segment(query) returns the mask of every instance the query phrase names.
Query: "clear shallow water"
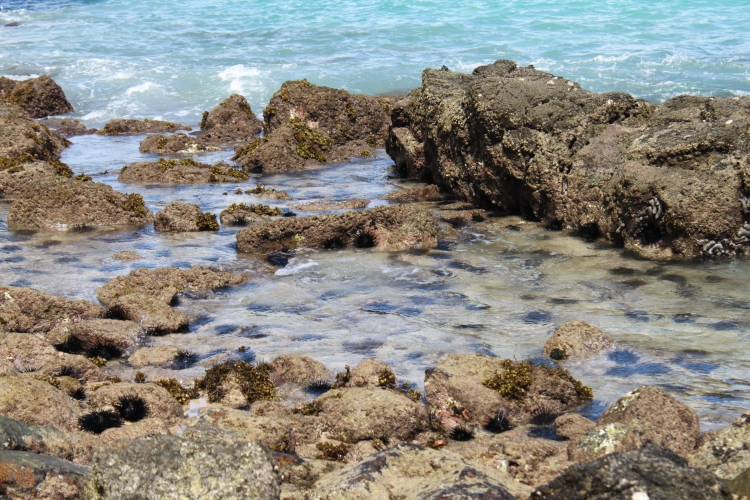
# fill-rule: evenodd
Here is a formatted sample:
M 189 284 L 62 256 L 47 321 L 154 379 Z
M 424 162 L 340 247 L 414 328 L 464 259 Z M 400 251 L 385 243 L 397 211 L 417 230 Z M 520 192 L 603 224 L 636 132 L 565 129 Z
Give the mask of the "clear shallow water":
M 463 72 L 504 57 L 564 76 L 596 91 L 624 91 L 657 102 L 678 94 L 747 95 L 750 91 L 750 10 L 745 0 L 635 1 L 485 1 L 453 2 L 445 0 L 331 1 L 280 0 L 276 2 L 215 0 L 1 0 L 0 24 L 19 22 L 20 27 L 0 28 L 0 75 L 50 74 L 61 84 L 85 124 L 99 126 L 112 117 L 160 117 L 195 124 L 202 113 L 235 91 L 245 95 L 258 115 L 282 81 L 306 77 L 312 82 L 372 94 L 417 87 L 422 69 L 444 65 Z
M 747 408 L 750 385 L 750 303 L 746 287 L 750 259 L 686 263 L 656 263 L 637 259 L 618 250 L 510 217 L 493 219 L 465 228 L 430 252 L 388 254 L 369 251 L 307 251 L 280 268 L 235 251 L 236 228 L 223 227 L 218 233 L 156 234 L 151 227 L 124 231 L 73 233 L 50 232 L 31 234 L 11 232 L 0 222 L 0 285 L 30 286 L 55 294 L 95 300 L 95 290 L 107 280 L 138 267 L 219 265 L 235 271 L 248 270 L 256 277 L 248 285 L 215 293 L 183 297 L 178 307 L 191 319 L 190 333 L 151 338 L 153 345 L 176 345 L 199 354 L 198 364 L 180 371 L 157 369 L 150 376 L 188 378 L 202 374 L 204 367 L 222 359 L 269 359 L 284 353 L 313 356 L 334 371 L 372 356 L 391 365 L 399 377 L 421 388 L 425 369 L 451 353 L 479 352 L 506 358 L 542 360 L 541 347 L 557 326 L 569 319 L 584 319 L 602 328 L 617 341 L 617 347 L 600 355 L 563 364 L 595 390 L 596 400 L 583 411 L 594 417 L 630 389 L 646 384 L 660 385 L 698 411 L 705 430 L 726 423 Z M 125 164 L 149 157 L 138 153 L 139 137 L 116 138 L 80 136 L 62 158 L 78 173 L 87 173 L 121 191 L 141 193 L 153 211 L 176 199 L 194 203 L 216 214 L 232 202 L 258 203 L 262 199 L 232 193 L 239 185 L 177 186 L 119 185 L 114 172 Z M 320 199 L 370 198 L 374 201 L 399 187 L 389 159 L 381 157 L 297 174 L 262 177 L 263 183 L 289 192 L 296 200 L 279 206 L 293 209 L 293 204 Z M 144 259 L 134 262 L 119 262 L 110 257 L 119 250 L 136 250 Z M 123 377 L 133 377 L 134 370 L 114 360 L 108 366 Z M 216 161 L 232 154 L 224 151 L 197 158 Z M 10 204 L 0 199 L 0 221 L 6 220 Z M 258 179 L 251 179 L 238 187 L 251 188 Z

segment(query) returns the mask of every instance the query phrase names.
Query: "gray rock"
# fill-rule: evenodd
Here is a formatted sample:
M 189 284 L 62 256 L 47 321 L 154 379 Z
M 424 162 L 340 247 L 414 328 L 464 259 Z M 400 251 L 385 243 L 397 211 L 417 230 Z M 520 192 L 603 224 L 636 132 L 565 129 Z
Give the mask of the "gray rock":
M 8 450 L 27 451 L 40 454 L 49 455 L 68 460 L 73 459 L 73 448 L 66 434 L 51 426 L 30 425 L 4 416 L 0 416 L 0 450 Z
M 154 229 L 159 232 L 188 232 L 199 231 L 218 230 L 219 226 L 216 220 L 216 216 L 210 213 L 204 213 L 198 205 L 173 202 L 167 205 L 164 210 L 157 213 L 154 219 Z
M 79 499 L 90 472 L 90 468 L 57 458 L 24 451 L 14 451 L 6 450 L 0 452 L 0 494 L 5 494 L 4 498 L 20 499 L 33 498 L 61 500 L 75 500 Z

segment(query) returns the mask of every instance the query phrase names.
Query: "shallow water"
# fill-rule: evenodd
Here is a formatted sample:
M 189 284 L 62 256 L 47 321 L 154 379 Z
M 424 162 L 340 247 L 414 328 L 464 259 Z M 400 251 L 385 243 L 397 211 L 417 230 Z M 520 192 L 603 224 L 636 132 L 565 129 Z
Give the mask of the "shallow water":
M 96 300 L 94 290 L 107 280 L 138 267 L 213 265 L 252 272 L 256 278 L 246 286 L 195 296 L 182 297 L 178 307 L 191 318 L 190 333 L 151 338 L 153 345 L 169 344 L 187 348 L 200 356 L 196 364 L 181 371 L 161 370 L 159 376 L 174 376 L 185 380 L 201 374 L 205 366 L 222 359 L 269 360 L 283 352 L 312 356 L 336 371 L 370 356 L 392 365 L 398 377 L 422 388 L 424 370 L 448 354 L 478 352 L 506 358 L 542 360 L 541 347 L 557 326 L 568 319 L 584 319 L 602 328 L 617 341 L 617 348 L 581 361 L 568 361 L 563 365 L 595 390 L 596 398 L 583 412 L 594 417 L 627 391 L 647 383 L 661 386 L 699 412 L 705 430 L 731 420 L 748 406 L 750 359 L 747 348 L 750 311 L 746 281 L 750 267 L 748 259 L 685 263 L 659 263 L 641 260 L 600 243 L 553 231 L 514 217 L 500 217 L 473 225 L 430 252 L 388 254 L 370 250 L 308 251 L 291 259 L 284 268 L 235 252 L 235 228 L 224 228 L 216 233 L 156 234 L 152 227 L 122 231 L 21 233 L 11 232 L 0 222 L 0 285 L 30 286 L 54 294 Z M 78 137 L 62 158 L 78 173 L 87 173 L 123 192 L 140 192 L 153 211 L 174 200 L 190 202 L 217 213 L 232 202 L 256 203 L 263 200 L 233 191 L 253 187 L 257 178 L 238 185 L 178 186 L 143 186 L 118 184 L 115 171 L 125 164 L 148 157 L 137 152 L 141 137 Z M 263 183 L 289 192 L 296 200 L 280 206 L 318 199 L 371 198 L 372 202 L 399 187 L 387 156 L 297 174 L 262 177 Z M 119 250 L 136 250 L 144 259 L 134 262 L 118 262 L 110 257 Z M 126 378 L 134 371 L 115 361 L 108 366 Z M 232 152 L 224 151 L 196 157 L 212 161 L 227 158 Z M 10 204 L 0 202 L 0 221 L 5 221 Z
M 307 78 L 313 83 L 373 94 L 418 87 L 423 68 L 446 66 L 463 72 L 503 57 L 569 78 L 594 91 L 623 91 L 657 102 L 682 93 L 729 96 L 750 94 L 750 37 L 750 10 L 745 0 L 636 1 L 548 0 L 469 1 L 427 0 L 350 1 L 282 0 L 276 2 L 215 0 L 1 0 L 0 5 L 0 75 L 33 75 L 48 73 L 60 83 L 86 125 L 99 127 L 112 117 L 161 117 L 190 124 L 198 123 L 203 110 L 209 109 L 232 93 L 243 93 L 258 114 L 284 80 Z M 11 28 L 1 26 L 14 21 L 21 25 Z

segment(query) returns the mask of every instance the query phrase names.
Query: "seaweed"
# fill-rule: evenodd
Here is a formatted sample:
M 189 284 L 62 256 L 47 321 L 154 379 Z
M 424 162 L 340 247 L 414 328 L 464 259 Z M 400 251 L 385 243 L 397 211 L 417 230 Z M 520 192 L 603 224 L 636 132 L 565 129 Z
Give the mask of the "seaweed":
M 137 217 L 143 217 L 147 215 L 148 211 L 145 205 L 143 197 L 139 194 L 133 193 L 127 194 L 127 200 L 121 207 L 123 210 L 131 212 Z
M 520 401 L 524 401 L 527 395 L 527 391 L 532 381 L 532 377 L 533 363 L 529 361 L 518 362 L 510 360 L 503 360 L 502 364 L 505 372 L 498 374 L 496 371 L 492 377 L 482 382 L 484 386 L 497 391 L 504 397 Z
M 351 446 L 344 443 L 335 444 L 331 442 L 321 442 L 316 444 L 316 448 L 321 451 L 315 455 L 315 458 L 325 460 L 332 461 L 345 462 L 344 457 L 349 453 Z
M 329 136 L 318 131 L 310 127 L 303 121 L 296 117 L 289 120 L 289 125 L 292 129 L 293 135 L 297 144 L 296 151 L 299 156 L 305 159 L 315 159 L 322 163 L 326 162 L 327 159 L 324 153 L 330 149 L 333 144 L 333 140 Z
M 349 381 L 351 377 L 351 370 L 349 365 L 345 365 L 345 370 L 336 374 L 335 377 L 335 381 L 331 388 L 340 388 L 344 387 Z
M 385 387 L 392 388 L 396 386 L 396 378 L 392 371 L 387 369 L 384 369 L 378 373 L 378 385 L 381 387 Z
M 209 111 L 204 111 L 202 115 L 202 118 L 200 124 L 200 129 L 203 130 L 205 129 L 208 119 L 209 115 Z
M 293 409 L 291 413 L 299 414 L 307 416 L 315 416 L 321 413 L 323 409 L 322 404 L 319 400 L 316 399 L 311 402 L 302 404 Z
M 211 231 L 219 229 L 219 225 L 215 214 L 207 213 L 199 215 L 196 219 L 196 224 L 200 232 L 201 231 Z
M 201 396 L 197 388 L 198 382 L 195 383 L 193 388 L 184 387 L 178 380 L 174 378 L 168 379 L 161 379 L 154 382 L 154 383 L 163 387 L 181 404 L 184 405 L 188 403 L 191 399 L 196 399 Z
M 227 362 L 216 365 L 208 369 L 203 379 L 196 382 L 196 387 L 205 391 L 208 397 L 209 402 L 220 402 L 226 393 L 225 383 L 230 376 L 234 378 L 247 402 L 251 404 L 256 401 L 277 399 L 274 385 L 270 378 L 271 368 L 269 364 L 260 364 L 254 365 L 243 361 L 238 362 Z

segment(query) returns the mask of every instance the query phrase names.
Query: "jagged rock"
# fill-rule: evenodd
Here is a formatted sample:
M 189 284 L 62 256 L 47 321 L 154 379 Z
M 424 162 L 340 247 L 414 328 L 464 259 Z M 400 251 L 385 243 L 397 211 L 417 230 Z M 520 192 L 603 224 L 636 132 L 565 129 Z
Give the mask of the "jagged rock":
M 140 324 L 133 321 L 124 321 L 108 319 L 90 319 L 73 322 L 62 323 L 46 334 L 46 339 L 53 344 L 69 344 L 70 348 L 75 348 L 93 357 L 102 357 L 109 358 L 120 357 L 133 349 L 140 334 Z
M 91 410 L 111 410 L 120 399 L 126 397 L 133 397 L 141 399 L 145 404 L 148 411 L 148 417 L 160 419 L 170 425 L 174 424 L 183 417 L 182 407 L 164 387 L 150 383 L 138 383 L 120 382 L 101 386 L 94 390 L 89 392 L 89 406 Z
M 254 499 L 279 498 L 280 486 L 270 453 L 263 447 L 254 443 L 221 444 L 190 441 L 171 436 L 156 436 L 127 441 L 119 441 L 101 449 L 94 456 L 90 482 L 86 487 L 86 498 L 92 500 L 101 499 L 113 500 L 139 498 L 144 500 L 223 499 Z
M 139 260 L 143 257 L 135 251 L 123 250 L 116 253 L 111 257 L 114 259 L 124 261 L 132 261 Z
M 283 214 L 283 210 L 276 208 L 272 208 L 266 205 L 247 205 L 243 203 L 237 204 L 233 203 L 220 213 L 220 220 L 222 225 L 239 226 L 245 226 L 271 220 L 272 216 L 279 216 Z
M 562 475 L 548 484 L 537 489 L 532 493 L 531 498 L 547 500 L 625 500 L 686 498 L 717 499 L 728 499 L 732 498 L 725 483 L 709 472 L 702 469 L 688 467 L 686 460 L 661 445 L 651 443 L 641 449 L 625 452 L 617 452 L 587 463 L 576 464 L 567 469 Z
M 201 137 L 195 137 L 187 135 L 183 133 L 178 133 L 171 135 L 167 135 L 157 134 L 149 135 L 140 143 L 139 152 L 146 154 L 191 154 L 210 151 L 218 151 L 220 148 L 213 146 Z
M 382 250 L 395 251 L 419 248 L 423 249 L 432 248 L 437 245 L 437 225 L 433 217 L 429 212 L 408 206 L 389 206 L 354 212 L 302 218 L 285 218 L 249 227 L 240 231 L 237 235 L 237 249 L 241 252 L 264 253 L 293 250 L 297 248 L 338 248 L 353 247 L 362 248 L 375 247 Z
M 699 437 L 695 449 L 686 456 L 691 466 L 706 469 L 725 479 L 731 479 L 737 476 L 746 469 L 750 468 L 750 450 L 747 449 L 750 442 L 750 412 L 745 412 L 728 427 L 708 432 Z
M 480 354 L 463 354 L 449 357 L 433 368 L 426 370 L 425 393 L 433 418 L 449 432 L 456 427 L 481 424 L 500 415 L 514 425 L 542 419 L 551 420 L 563 413 L 575 409 L 593 396 L 592 390 L 576 380 L 566 371 L 558 367 L 552 368 L 527 361 L 521 362 L 499 359 Z
M 650 442 L 663 445 L 676 452 L 684 455 L 693 450 L 700 432 L 700 426 L 697 413 L 657 387 L 645 386 L 622 397 L 600 417 L 594 430 L 571 442 L 568 452 L 572 461 L 587 461 L 615 451 L 626 451 L 639 448 Z
M 305 356 L 289 355 L 280 355 L 274 359 L 271 363 L 272 372 L 271 373 L 272 379 L 282 384 L 288 384 L 304 386 L 312 382 L 321 381 L 329 381 L 331 378 L 329 371 L 321 362 Z
M 67 100 L 63 91 L 53 79 L 46 75 L 35 78 L 19 81 L 0 76 L 0 100 L 11 106 L 16 106 L 22 108 L 33 118 L 43 118 L 50 115 L 62 114 L 74 111 L 73 107 Z
M 346 384 L 347 387 L 381 387 L 394 388 L 396 384 L 396 378 L 391 368 L 387 365 L 381 362 L 371 359 L 365 359 L 351 370 L 348 382 Z
M 156 214 L 154 218 L 154 229 L 159 232 L 179 232 L 202 231 L 218 230 L 219 226 L 216 220 L 216 216 L 210 213 L 204 213 L 198 205 L 175 202 L 171 202 L 161 211 Z
M 157 162 L 138 162 L 122 168 L 117 181 L 125 183 L 161 184 L 199 184 L 237 182 L 247 180 L 248 174 L 241 170 L 233 168 L 224 162 L 213 165 L 203 163 L 187 158 L 181 160 L 160 158 Z
M 571 440 L 582 437 L 591 431 L 596 427 L 596 423 L 579 414 L 573 413 L 569 413 L 557 417 L 554 422 L 554 426 L 557 437 L 564 440 Z
M 302 204 L 294 205 L 294 209 L 302 211 L 327 211 L 349 209 L 347 210 L 367 208 L 371 200 L 363 199 L 350 199 L 348 200 L 324 200 L 311 202 Z
M 90 181 L 84 181 L 62 177 L 55 177 L 42 180 L 27 187 L 13 203 L 8 218 L 8 227 L 15 230 L 66 229 L 76 229 L 115 226 L 131 226 L 144 225 L 152 222 L 153 214 L 145 205 L 141 196 L 136 194 L 125 195 L 114 190 L 107 185 Z
M 158 120 L 152 120 L 147 118 L 142 120 L 134 119 L 116 119 L 109 120 L 105 125 L 98 133 L 100 135 L 108 135 L 110 136 L 128 134 L 140 134 L 166 132 L 174 132 L 178 130 L 192 131 L 191 127 L 176 123 Z
M 527 497 L 528 489 L 512 480 L 506 473 L 469 462 L 449 452 L 433 450 L 412 444 L 400 444 L 370 457 L 362 462 L 349 465 L 342 469 L 326 475 L 316 482 L 309 496 L 323 500 L 402 498 L 410 498 L 426 500 L 483 498 L 487 499 L 508 500 Z
M 288 201 L 294 199 L 287 193 L 264 185 L 259 183 L 255 188 L 246 190 L 244 194 L 254 195 L 273 200 Z
M 119 296 L 137 293 L 151 296 L 160 300 L 167 304 L 171 303 L 178 293 L 185 292 L 198 293 L 247 283 L 252 277 L 248 274 L 234 274 L 217 268 L 197 266 L 189 269 L 167 268 L 147 269 L 143 268 L 133 270 L 126 276 L 119 276 L 110 280 L 95 292 L 100 302 L 106 306 L 112 306 Z
M 403 189 L 394 192 L 384 197 L 383 199 L 393 202 L 404 203 L 410 203 L 439 200 L 441 197 L 438 187 L 433 184 L 424 187 Z
M 744 226 L 747 201 L 748 143 L 743 134 L 750 120 L 750 99 L 679 96 L 657 106 L 621 93 L 594 94 L 569 81 L 506 60 L 478 68 L 470 75 L 430 69 L 423 71 L 422 86 L 395 106 L 387 149 L 402 171 L 431 180 L 456 197 L 489 207 L 503 209 L 557 227 L 568 227 L 602 237 L 651 258 L 733 255 L 746 252 L 750 243 L 750 228 Z
M 7 451 L 0 451 L 0 492 L 7 498 L 23 500 L 34 498 L 56 500 L 76 500 L 81 498 L 82 491 L 90 473 L 89 468 L 62 459 L 24 451 Z
M 204 113 L 204 118 L 201 124 L 202 137 L 214 144 L 219 143 L 227 143 L 252 140 L 263 131 L 263 123 L 256 117 L 246 99 L 242 95 L 233 94 L 215 107 L 209 112 Z
M 83 319 L 103 318 L 106 310 L 95 304 L 84 300 L 73 300 L 44 293 L 34 289 L 17 287 L 0 287 L 0 330 L 30 333 L 44 333 L 50 330 L 59 323 L 66 323 Z
M 51 426 L 45 425 L 31 425 L 0 415 L 0 450 L 8 450 L 25 451 L 58 457 L 67 460 L 73 460 L 73 450 L 72 445 L 66 434 Z
M 16 163 L 14 161 L 7 169 L 0 165 L 0 192 L 0 196 L 11 195 L 19 195 L 30 185 L 44 179 L 53 177 L 67 173 L 64 166 L 61 170 L 61 163 L 55 164 L 49 162 L 33 160 Z M 0 159 L 0 164 L 4 160 Z
M 141 327 L 149 334 L 154 335 L 186 331 L 188 326 L 188 319 L 183 313 L 171 307 L 164 301 L 149 295 L 138 293 L 119 295 L 109 308 L 109 313 L 114 317 L 135 322 L 139 322 Z
M 166 366 L 173 362 L 182 349 L 172 346 L 157 346 L 159 347 L 143 348 L 137 349 L 128 359 L 128 363 L 135 368 L 139 368 L 151 365 L 156 366 Z
M 8 376 L 1 376 L 0 381 L 0 414 L 27 424 L 44 426 L 49 425 L 61 430 L 70 431 L 78 430 L 78 418 L 82 413 L 76 402 L 64 393 L 47 382 L 28 377 Z
M 49 118 L 43 121 L 43 124 L 52 130 L 64 137 L 71 137 L 83 135 L 90 135 L 96 133 L 98 129 L 92 128 L 88 128 L 77 119 L 69 119 Z
M 561 360 L 570 357 L 577 357 L 586 355 L 590 353 L 602 350 L 612 345 L 614 342 L 599 329 L 583 321 L 573 320 L 565 323 L 558 328 L 550 339 L 545 344 L 543 350 L 544 354 L 549 357 L 556 360 Z

